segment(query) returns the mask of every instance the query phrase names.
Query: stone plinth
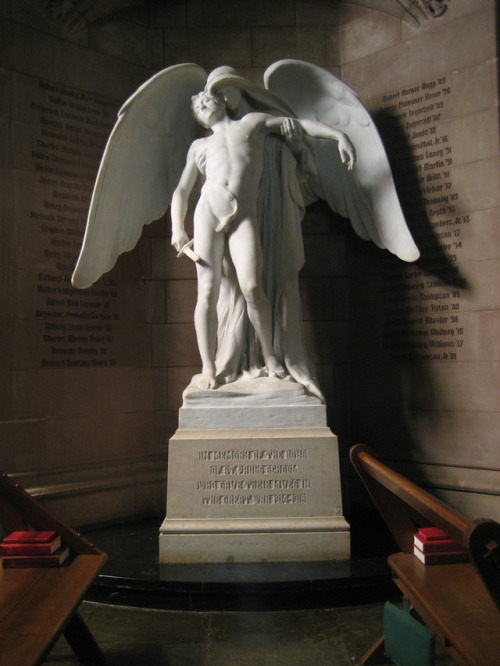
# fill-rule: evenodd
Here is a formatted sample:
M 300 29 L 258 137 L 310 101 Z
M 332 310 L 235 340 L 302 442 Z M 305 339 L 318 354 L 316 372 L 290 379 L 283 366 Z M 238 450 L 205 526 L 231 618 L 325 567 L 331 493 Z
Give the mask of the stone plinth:
M 318 399 L 305 393 L 303 386 L 295 382 L 267 377 L 259 377 L 240 380 L 220 387 L 215 391 L 198 389 L 190 386 L 183 393 L 183 405 L 179 411 L 179 429 L 215 428 L 220 429 L 238 428 L 311 427 L 326 426 L 326 408 Z
M 254 562 L 259 561 L 321 561 L 350 558 L 349 526 L 343 517 L 337 439 L 326 426 L 325 408 L 317 399 L 306 395 L 300 385 L 267 378 L 248 380 L 214 391 L 186 390 L 180 417 L 181 426 L 170 440 L 167 495 L 167 515 L 160 529 L 160 563 Z

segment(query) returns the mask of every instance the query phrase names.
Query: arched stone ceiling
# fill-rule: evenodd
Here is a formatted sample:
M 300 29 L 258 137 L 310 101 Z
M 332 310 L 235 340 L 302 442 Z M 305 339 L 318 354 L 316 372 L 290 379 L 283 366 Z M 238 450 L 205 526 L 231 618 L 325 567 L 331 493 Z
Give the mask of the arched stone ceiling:
M 71 30 L 77 30 L 98 20 L 118 13 L 130 8 L 140 6 L 146 11 L 155 5 L 159 4 L 158 0 L 88 0 L 32 0 L 36 7 L 44 13 L 47 18 Z M 324 0 L 325 4 L 355 5 L 387 13 L 403 20 L 407 20 L 418 24 L 430 17 L 437 17 L 443 14 L 451 0 Z M 162 4 L 175 1 L 176 0 L 162 0 Z
M 443 15 L 451 1 L 452 0 L 341 0 L 339 4 L 348 5 L 356 5 L 384 12 L 399 18 L 413 21 L 419 23 L 429 17 L 438 17 Z

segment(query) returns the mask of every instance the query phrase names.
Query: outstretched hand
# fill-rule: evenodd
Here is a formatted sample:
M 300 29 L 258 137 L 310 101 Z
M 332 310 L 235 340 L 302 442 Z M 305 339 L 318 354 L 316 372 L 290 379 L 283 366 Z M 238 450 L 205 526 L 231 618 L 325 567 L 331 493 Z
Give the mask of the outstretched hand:
M 341 135 L 338 144 L 338 148 L 342 162 L 343 163 L 347 163 L 347 169 L 352 170 L 356 160 L 356 152 L 354 146 L 350 140 L 346 135 Z

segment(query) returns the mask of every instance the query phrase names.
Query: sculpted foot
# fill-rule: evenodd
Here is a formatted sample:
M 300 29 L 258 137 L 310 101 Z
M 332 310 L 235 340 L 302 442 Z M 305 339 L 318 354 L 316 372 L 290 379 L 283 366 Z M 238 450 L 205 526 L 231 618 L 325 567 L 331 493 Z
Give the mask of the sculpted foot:
M 281 365 L 276 356 L 272 355 L 267 360 L 267 373 L 269 377 L 274 377 L 280 379 L 286 378 L 288 374 L 282 365 Z
M 216 378 L 217 385 L 219 386 L 231 383 L 235 381 L 237 376 L 238 375 L 234 372 L 227 371 L 227 372 L 217 375 Z
M 194 376 L 192 381 L 197 388 L 204 389 L 214 389 L 218 388 L 218 384 L 214 374 L 215 373 L 209 372 L 205 373 L 202 373 Z

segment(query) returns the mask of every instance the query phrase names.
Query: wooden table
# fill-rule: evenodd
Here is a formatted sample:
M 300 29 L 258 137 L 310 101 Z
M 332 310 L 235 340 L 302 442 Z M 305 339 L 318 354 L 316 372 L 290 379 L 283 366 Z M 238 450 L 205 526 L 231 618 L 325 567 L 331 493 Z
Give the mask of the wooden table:
M 4 569 L 0 567 L 0 663 L 11 666 L 24 666 L 41 664 L 58 638 L 63 632 L 81 663 L 103 663 L 102 655 L 95 641 L 78 613 L 78 608 L 84 595 L 108 557 L 104 554 L 78 555 L 60 568 L 32 568 Z

